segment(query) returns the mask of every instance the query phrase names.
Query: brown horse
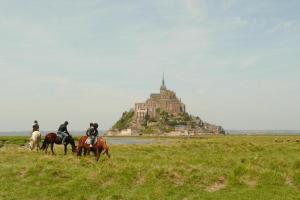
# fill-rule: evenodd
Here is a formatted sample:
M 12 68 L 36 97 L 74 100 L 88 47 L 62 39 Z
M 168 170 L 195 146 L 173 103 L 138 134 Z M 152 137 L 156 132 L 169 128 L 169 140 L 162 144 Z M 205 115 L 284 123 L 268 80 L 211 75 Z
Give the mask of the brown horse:
M 50 144 L 51 148 L 52 154 L 55 155 L 53 148 L 54 144 L 62 144 L 61 138 L 55 133 L 48 133 L 45 137 L 43 144 L 41 148 L 43 151 L 44 149 L 46 154 L 47 152 L 48 147 Z M 67 153 L 67 148 L 68 144 L 71 144 L 72 148 L 72 152 L 76 152 L 76 148 L 74 140 L 70 134 L 65 140 L 66 144 L 64 144 L 64 148 L 65 156 Z
M 106 143 L 105 139 L 102 137 L 97 137 L 97 140 L 93 147 L 91 148 L 89 144 L 86 143 L 86 141 L 88 138 L 88 136 L 83 136 L 79 139 L 78 143 L 77 152 L 77 156 L 81 156 L 82 152 L 83 149 L 84 151 L 84 155 L 85 157 L 87 153 L 88 155 L 90 151 L 94 152 L 96 157 L 96 161 L 98 161 L 100 157 L 102 150 L 104 155 L 105 154 L 109 159 L 110 157 L 110 155 L 108 151 L 109 149 L 108 145 Z

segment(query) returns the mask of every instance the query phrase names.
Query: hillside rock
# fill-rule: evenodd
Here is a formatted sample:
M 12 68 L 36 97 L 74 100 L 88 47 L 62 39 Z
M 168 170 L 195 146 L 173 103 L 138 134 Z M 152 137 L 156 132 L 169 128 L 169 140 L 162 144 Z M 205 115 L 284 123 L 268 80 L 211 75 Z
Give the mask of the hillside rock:
M 163 111 L 156 117 L 148 118 L 142 123 L 136 123 L 134 112 L 135 111 L 131 110 L 123 113 L 122 116 L 110 130 L 105 133 L 105 135 L 110 136 L 134 136 L 145 135 L 170 136 L 191 135 L 214 134 L 225 134 L 225 130 L 220 126 L 219 126 L 205 122 L 198 117 L 193 116 L 186 113 L 182 113 L 175 116 Z

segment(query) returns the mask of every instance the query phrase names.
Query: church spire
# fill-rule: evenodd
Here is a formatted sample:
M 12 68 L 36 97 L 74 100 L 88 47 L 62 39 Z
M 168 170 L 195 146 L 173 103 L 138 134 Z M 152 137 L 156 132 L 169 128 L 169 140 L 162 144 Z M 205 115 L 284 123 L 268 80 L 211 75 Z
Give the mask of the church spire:
M 164 73 L 163 74 L 162 84 L 160 89 L 162 90 L 166 90 L 165 82 Z

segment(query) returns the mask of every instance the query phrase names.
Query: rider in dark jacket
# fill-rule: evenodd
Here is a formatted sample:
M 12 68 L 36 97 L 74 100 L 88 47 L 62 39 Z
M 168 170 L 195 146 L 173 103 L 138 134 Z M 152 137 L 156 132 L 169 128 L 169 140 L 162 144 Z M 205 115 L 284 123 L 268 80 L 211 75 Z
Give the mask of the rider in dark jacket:
M 95 123 L 93 125 L 93 132 L 90 132 L 91 143 L 90 146 L 92 147 L 94 145 L 95 141 L 98 136 L 98 125 L 99 124 Z
M 69 133 L 67 129 L 68 123 L 66 120 L 63 125 L 62 123 L 59 127 L 57 134 L 61 136 L 62 138 L 62 144 L 65 144 L 65 140 L 68 135 L 69 137 Z
M 93 128 L 94 124 L 91 122 L 89 127 L 86 132 L 86 136 L 90 136 L 93 131 L 94 131 L 94 126 Z
M 95 132 L 95 136 L 98 137 L 98 133 L 99 135 L 98 130 L 99 125 L 96 123 L 94 125 Z
M 37 121 L 38 120 L 35 120 L 33 126 L 32 127 L 33 131 L 31 132 L 39 131 L 39 125 Z
M 93 136 L 95 133 L 94 123 L 90 123 L 90 127 L 87 129 L 86 134 L 87 135 L 89 139 L 87 141 L 88 145 L 89 143 L 91 148 L 93 145 L 92 146 L 93 142 Z

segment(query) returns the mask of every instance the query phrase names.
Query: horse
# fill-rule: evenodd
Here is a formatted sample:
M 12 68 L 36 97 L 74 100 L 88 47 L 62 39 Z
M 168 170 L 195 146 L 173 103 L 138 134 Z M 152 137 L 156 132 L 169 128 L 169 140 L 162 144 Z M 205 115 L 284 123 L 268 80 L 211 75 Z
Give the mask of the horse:
M 34 131 L 32 134 L 31 139 L 30 137 L 30 141 L 28 145 L 30 149 L 30 150 L 34 150 L 36 146 L 36 148 L 37 152 L 40 148 L 41 134 L 39 131 Z
M 62 144 L 61 138 L 55 133 L 48 133 L 45 137 L 43 144 L 41 148 L 41 149 L 46 151 L 45 152 L 47 155 L 47 150 L 50 143 L 52 154 L 55 155 L 53 148 L 54 144 Z M 72 152 L 76 152 L 76 146 L 73 137 L 71 135 L 67 135 L 65 140 L 66 144 L 64 144 L 64 153 L 66 156 L 67 152 L 67 148 L 68 144 L 71 144 L 72 148 Z
M 90 144 L 87 144 L 86 141 L 88 138 L 88 136 L 83 136 L 79 139 L 77 149 L 77 156 L 81 156 L 82 154 L 82 148 L 84 151 L 84 155 L 85 157 L 87 153 L 88 155 L 90 151 L 94 152 L 95 153 L 96 161 L 98 161 L 100 157 L 102 151 L 103 151 L 103 155 L 104 153 L 109 159 L 110 157 L 110 155 L 108 151 L 109 149 L 108 145 L 106 143 L 105 139 L 102 137 L 97 137 L 96 143 L 95 143 L 93 147 L 90 147 Z

